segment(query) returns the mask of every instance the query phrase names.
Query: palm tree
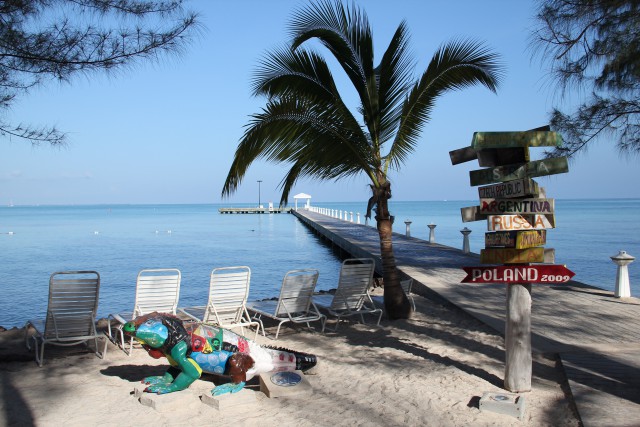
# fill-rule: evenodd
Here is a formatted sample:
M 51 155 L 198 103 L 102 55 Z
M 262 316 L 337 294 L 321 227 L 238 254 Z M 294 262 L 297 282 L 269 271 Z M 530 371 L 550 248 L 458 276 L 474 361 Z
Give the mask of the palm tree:
M 424 124 L 428 121 L 436 99 L 445 92 L 480 84 L 495 92 L 501 73 L 498 56 L 476 41 L 458 40 L 444 45 L 435 53 L 427 68 L 417 80 L 412 75 L 414 64 L 408 53 L 408 31 L 405 21 L 400 23 L 379 64 L 375 67 L 372 35 L 366 14 L 354 4 L 347 6 L 336 0 L 321 0 L 298 10 L 293 16 L 290 26 L 292 37 L 290 47 L 272 50 L 260 63 L 253 79 L 254 96 L 267 96 L 267 103 L 260 113 L 254 114 L 238 146 L 222 191 L 223 198 L 236 190 L 252 162 L 259 158 L 287 164 L 290 168 L 281 183 L 282 194 L 280 203 L 285 204 L 296 181 L 301 178 L 333 180 L 364 174 L 369 179 L 372 193 L 367 209 L 367 218 L 375 207 L 383 270 L 385 308 L 389 319 L 409 318 L 411 314 L 410 304 L 401 289 L 392 246 L 392 219 L 387 205 L 392 193 L 389 171 L 399 169 L 416 147 Z M 338 91 L 328 64 L 321 55 L 301 46 L 311 39 L 317 40 L 333 55 L 348 77 L 359 98 L 357 115 L 348 109 Z

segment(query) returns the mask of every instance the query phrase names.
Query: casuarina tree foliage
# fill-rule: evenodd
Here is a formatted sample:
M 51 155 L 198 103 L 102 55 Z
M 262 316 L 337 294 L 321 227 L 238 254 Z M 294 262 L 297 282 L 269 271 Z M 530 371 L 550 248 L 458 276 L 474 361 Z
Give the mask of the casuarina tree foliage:
M 266 97 L 266 106 L 253 116 L 238 146 L 222 192 L 224 197 L 237 189 L 252 162 L 259 158 L 278 163 L 285 163 L 289 169 L 281 183 L 281 204 L 286 203 L 290 192 L 299 178 L 334 180 L 357 176 L 367 176 L 372 192 L 367 212 L 368 217 L 375 208 L 380 242 L 384 284 L 384 298 L 387 315 L 392 319 L 410 317 L 410 305 L 400 286 L 392 245 L 392 218 L 387 207 L 391 193 L 390 171 L 401 167 L 420 142 L 421 131 L 429 119 L 437 98 L 447 92 L 480 84 L 495 92 L 501 72 L 497 55 L 478 42 L 470 40 L 456 40 L 443 45 L 433 56 L 427 68 L 418 77 L 414 76 L 414 61 L 409 52 L 409 34 L 405 21 L 399 24 L 388 46 L 378 63 L 374 63 L 373 37 L 366 13 L 354 4 L 345 5 L 339 1 L 324 0 L 311 3 L 295 12 L 289 26 L 291 38 L 287 46 L 271 51 L 261 60 L 253 80 L 254 95 Z M 305 48 L 310 40 L 317 40 L 337 62 L 357 94 L 359 107 L 351 112 L 338 90 L 333 75 L 324 56 L 314 49 Z
M 65 134 L 55 128 L 39 128 L 28 125 L 7 123 L 6 117 L 15 100 L 36 86 L 52 80 L 69 81 L 75 74 L 120 69 L 140 59 L 157 59 L 161 54 L 178 52 L 183 47 L 199 24 L 197 15 L 183 10 L 181 1 L 109 0 L 11 0 L 0 2 L 0 135 L 26 139 L 35 144 L 43 142 L 59 144 L 65 141 Z
M 640 3 L 636 0 L 541 0 L 536 18 L 538 26 L 532 34 L 532 44 L 534 54 L 540 54 L 551 67 L 551 77 L 558 84 L 561 93 L 581 100 L 575 111 L 567 112 L 555 109 L 551 116 L 551 126 L 563 135 L 565 146 L 550 152 L 550 156 L 566 155 L 570 157 L 585 150 L 591 142 L 605 137 L 614 140 L 620 152 L 627 155 L 640 153 Z

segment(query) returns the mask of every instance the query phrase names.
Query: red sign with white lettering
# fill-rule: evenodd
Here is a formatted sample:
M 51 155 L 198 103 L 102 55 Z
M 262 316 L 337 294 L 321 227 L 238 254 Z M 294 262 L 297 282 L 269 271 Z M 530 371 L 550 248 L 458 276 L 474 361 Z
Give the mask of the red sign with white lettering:
M 467 274 L 461 283 L 525 283 L 558 284 L 567 282 L 576 274 L 563 265 L 513 265 L 509 266 L 496 266 L 462 267 Z

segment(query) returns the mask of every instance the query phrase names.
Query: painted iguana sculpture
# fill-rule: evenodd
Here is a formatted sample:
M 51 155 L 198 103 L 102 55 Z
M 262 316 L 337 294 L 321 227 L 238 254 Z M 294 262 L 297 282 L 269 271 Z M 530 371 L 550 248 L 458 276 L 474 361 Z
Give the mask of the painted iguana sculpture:
M 305 371 L 315 366 L 318 361 L 314 355 L 284 349 L 261 346 L 255 342 L 225 329 L 203 324 L 196 324 L 190 332 L 180 319 L 170 314 L 153 312 L 144 316 L 140 316 L 125 324 L 123 330 L 125 334 L 138 340 L 153 358 L 166 357 L 171 366 L 163 376 L 146 377 L 141 381 L 148 385 L 144 391 L 153 393 L 162 394 L 183 390 L 200 377 L 203 372 L 231 376 L 231 383 L 219 385 L 211 391 L 214 396 L 226 393 L 235 393 L 243 388 L 247 380 L 261 373 L 300 370 Z

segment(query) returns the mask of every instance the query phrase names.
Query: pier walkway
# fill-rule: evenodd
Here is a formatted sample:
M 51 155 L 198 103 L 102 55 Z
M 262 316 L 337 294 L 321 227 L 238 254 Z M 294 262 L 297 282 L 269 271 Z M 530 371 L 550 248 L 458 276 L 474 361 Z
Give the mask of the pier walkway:
M 269 214 L 290 213 L 291 208 L 275 208 L 271 207 L 267 208 L 261 207 L 257 208 L 253 207 L 244 207 L 242 208 L 220 208 L 218 213 L 225 214 Z
M 636 298 L 615 298 L 611 292 L 572 281 L 563 285 L 532 285 L 532 346 L 534 352 L 559 355 L 580 416 L 584 426 L 640 426 L 640 300 Z M 459 283 L 466 275 L 460 267 L 480 265 L 478 254 L 464 254 L 461 250 L 394 233 L 393 245 L 397 265 L 402 274 L 414 279 L 413 292 L 427 296 L 435 294 L 458 307 L 504 335 L 506 310 L 506 293 L 504 284 L 471 285 Z M 291 212 L 325 239 L 355 257 L 374 257 L 380 273 L 380 254 L 378 233 L 374 227 L 344 221 L 306 210 Z

